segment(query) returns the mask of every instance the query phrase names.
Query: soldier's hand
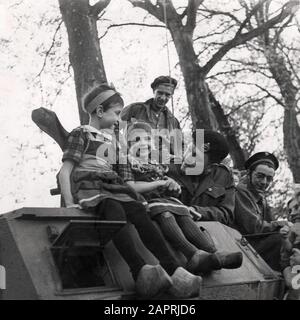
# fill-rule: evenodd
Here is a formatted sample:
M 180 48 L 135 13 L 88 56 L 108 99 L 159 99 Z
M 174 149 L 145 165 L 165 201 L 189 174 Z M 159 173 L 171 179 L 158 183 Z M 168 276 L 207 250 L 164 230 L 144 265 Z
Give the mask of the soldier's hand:
M 286 225 L 282 227 L 279 232 L 283 239 L 287 239 L 290 231 L 290 227 L 287 225 Z

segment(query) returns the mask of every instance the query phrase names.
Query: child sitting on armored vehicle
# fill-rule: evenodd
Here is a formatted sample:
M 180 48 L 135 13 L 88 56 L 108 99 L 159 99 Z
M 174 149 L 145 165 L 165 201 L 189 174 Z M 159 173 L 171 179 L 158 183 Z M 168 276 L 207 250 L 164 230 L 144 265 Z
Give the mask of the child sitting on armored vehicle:
M 242 256 L 240 252 L 233 253 L 217 252 L 213 242 L 207 231 L 198 227 L 193 220 L 189 208 L 177 199 L 181 191 L 180 185 L 174 180 L 168 176 L 169 164 L 160 162 L 159 152 L 154 152 L 157 150 L 164 150 L 164 159 L 171 159 L 172 155 L 166 155 L 167 148 L 160 149 L 160 145 L 155 147 L 155 142 L 160 140 L 155 138 L 155 129 L 153 132 L 150 125 L 144 122 L 135 122 L 128 125 L 127 130 L 128 154 L 128 165 L 123 167 L 120 171 L 122 178 L 136 191 L 142 194 L 148 202 L 148 210 L 152 219 L 157 222 L 164 235 L 171 245 L 185 256 L 187 260 L 186 267 L 188 271 L 198 274 L 205 273 L 223 268 L 237 268 L 241 266 L 242 260 Z
M 63 164 L 59 174 L 59 181 L 63 198 L 67 207 L 79 206 L 85 209 L 93 209 L 100 219 L 105 220 L 121 221 L 128 220 L 135 226 L 142 241 L 149 250 L 158 258 L 160 265 L 147 265 L 136 249 L 134 239 L 127 228 L 122 228 L 112 240 L 126 262 L 129 266 L 136 284 L 136 293 L 144 298 L 150 298 L 169 289 L 172 295 L 185 298 L 199 294 L 202 278 L 188 272 L 179 265 L 168 248 L 164 239 L 148 215 L 139 195 L 132 188 L 125 184 L 114 169 L 112 164 L 116 158 L 116 145 L 113 138 L 113 130 L 119 119 L 119 115 L 124 105 L 122 97 L 114 89 L 106 85 L 102 85 L 93 89 L 84 99 L 84 106 L 90 117 L 89 125 L 80 126 L 71 132 L 66 143 L 62 160 Z M 106 155 L 112 155 L 111 162 Z

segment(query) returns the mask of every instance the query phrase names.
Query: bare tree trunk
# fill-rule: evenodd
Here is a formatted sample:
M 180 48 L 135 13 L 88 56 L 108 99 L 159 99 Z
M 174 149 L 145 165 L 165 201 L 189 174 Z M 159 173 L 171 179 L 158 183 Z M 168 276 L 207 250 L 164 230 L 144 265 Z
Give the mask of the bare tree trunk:
M 213 95 L 205 81 L 205 76 L 201 71 L 198 60 L 193 48 L 193 43 L 190 37 L 182 32 L 177 26 L 170 23 L 169 26 L 176 49 L 179 57 L 179 61 L 184 79 L 188 103 L 193 125 L 194 128 L 211 129 L 215 130 L 219 129 L 226 137 L 229 145 L 230 153 L 234 163 L 234 167 L 240 170 L 244 170 L 245 157 L 244 153 L 236 136 L 235 132 L 228 121 L 220 104 Z
M 82 107 L 82 98 L 90 89 L 96 85 L 107 81 L 99 42 L 97 27 L 97 14 L 94 13 L 89 3 L 89 0 L 59 0 L 61 14 L 67 30 L 69 42 L 69 57 L 74 73 L 76 92 L 81 124 L 86 124 L 88 121 L 88 115 L 84 111 Z
M 199 65 L 197 57 L 194 51 L 192 39 L 190 35 L 182 30 L 175 22 L 170 21 L 168 26 L 172 36 L 177 52 L 179 58 L 179 62 L 182 72 L 185 84 L 187 98 L 194 128 L 210 129 L 215 128 L 216 130 L 217 124 L 211 111 L 207 86 L 205 82 L 205 78 L 202 74 Z
M 286 151 L 289 165 L 293 175 L 294 183 L 300 183 L 300 128 L 297 121 L 296 115 L 296 111 L 292 109 L 286 109 L 284 113 L 283 131 L 284 133 L 284 147 Z
M 223 133 L 227 140 L 229 146 L 229 150 L 231 157 L 233 161 L 234 168 L 240 170 L 244 170 L 244 164 L 247 156 L 241 147 L 237 137 L 237 134 L 230 124 L 219 101 L 214 97 L 213 93 L 209 89 L 209 97 L 212 109 L 217 120 L 219 127 L 220 131 Z
M 285 104 L 283 128 L 284 140 L 284 148 L 286 152 L 289 165 L 292 172 L 295 183 L 300 183 L 300 128 L 298 122 L 297 123 L 296 110 L 297 101 L 296 99 L 297 89 L 292 82 L 291 75 L 286 65 L 284 58 L 273 48 L 270 46 L 265 48 L 265 55 L 271 72 L 281 92 Z

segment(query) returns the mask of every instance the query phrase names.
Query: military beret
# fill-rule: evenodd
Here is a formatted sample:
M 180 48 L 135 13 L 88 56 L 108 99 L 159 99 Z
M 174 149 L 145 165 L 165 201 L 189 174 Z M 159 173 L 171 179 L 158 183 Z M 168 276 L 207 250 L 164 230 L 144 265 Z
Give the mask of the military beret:
M 279 163 L 277 159 L 272 153 L 266 152 L 258 152 L 251 156 L 245 163 L 245 169 L 249 169 L 255 165 L 262 163 L 269 163 L 276 171 L 279 166 Z
M 177 85 L 177 80 L 174 79 L 174 78 L 167 76 L 158 76 L 151 84 L 151 88 L 154 90 L 161 84 L 173 87 L 173 89 L 175 89 Z
M 204 130 L 204 142 L 205 146 L 204 150 L 206 150 L 206 152 L 210 154 L 210 159 L 214 162 L 220 163 L 229 153 L 229 147 L 227 142 L 224 136 L 221 134 L 215 131 L 209 130 Z M 196 132 L 194 130 L 193 135 L 193 139 L 195 143 Z

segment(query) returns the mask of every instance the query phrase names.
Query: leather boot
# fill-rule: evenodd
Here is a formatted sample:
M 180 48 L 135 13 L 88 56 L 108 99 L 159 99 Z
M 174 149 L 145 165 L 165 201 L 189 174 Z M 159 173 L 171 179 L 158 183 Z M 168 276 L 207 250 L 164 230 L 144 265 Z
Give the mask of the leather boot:
M 202 282 L 202 278 L 199 276 L 194 275 L 189 272 L 183 268 L 179 266 L 171 277 L 173 284 L 169 291 L 170 294 L 178 298 L 187 298 L 199 296 L 201 295 Z
M 136 292 L 141 298 L 151 298 L 164 292 L 172 286 L 173 282 L 171 278 L 163 268 L 159 265 L 144 265 L 141 269 L 139 273 L 135 284 Z

